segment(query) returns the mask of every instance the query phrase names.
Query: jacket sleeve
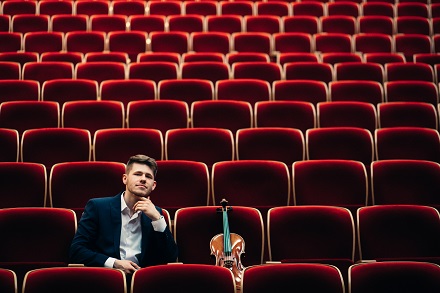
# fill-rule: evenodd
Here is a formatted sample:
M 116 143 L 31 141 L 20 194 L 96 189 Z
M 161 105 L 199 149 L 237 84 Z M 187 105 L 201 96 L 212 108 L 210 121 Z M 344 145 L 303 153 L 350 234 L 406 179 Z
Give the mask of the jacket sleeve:
M 77 231 L 73 239 L 70 249 L 70 263 L 83 264 L 86 266 L 102 267 L 109 256 L 103 253 L 97 244 L 98 238 L 100 233 L 104 231 L 99 231 L 99 216 L 96 203 L 92 198 L 87 204 L 78 226 Z

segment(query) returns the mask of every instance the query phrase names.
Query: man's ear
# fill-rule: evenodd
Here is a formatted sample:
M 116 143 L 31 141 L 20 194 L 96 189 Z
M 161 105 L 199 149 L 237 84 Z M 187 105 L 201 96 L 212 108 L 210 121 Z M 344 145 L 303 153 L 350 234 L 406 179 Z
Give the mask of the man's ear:
M 128 175 L 124 174 L 123 173 L 122 180 L 124 184 L 125 186 L 127 182 L 127 176 Z

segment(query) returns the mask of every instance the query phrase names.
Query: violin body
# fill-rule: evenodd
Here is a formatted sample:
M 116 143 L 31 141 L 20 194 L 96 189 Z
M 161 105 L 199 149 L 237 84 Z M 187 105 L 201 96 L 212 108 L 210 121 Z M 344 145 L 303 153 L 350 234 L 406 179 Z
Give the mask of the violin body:
M 236 284 L 241 284 L 242 275 L 244 268 L 241 262 L 241 255 L 245 250 L 245 243 L 242 237 L 235 233 L 230 233 L 231 247 L 231 255 L 227 255 L 230 253 L 225 253 L 224 246 L 224 234 L 218 234 L 213 237 L 210 242 L 211 254 L 216 257 L 216 263 L 215 265 L 224 267 L 229 269 L 233 274 L 235 278 Z
M 241 291 L 241 285 L 244 268 L 241 263 L 241 254 L 244 253 L 245 247 L 245 243 L 242 237 L 235 233 L 230 233 L 229 228 L 228 216 L 227 212 L 232 210 L 232 208 L 227 206 L 227 202 L 224 198 L 221 202 L 222 208 L 216 211 L 222 212 L 223 218 L 223 233 L 215 235 L 210 241 L 211 255 L 216 256 L 216 265 L 224 267 L 230 270 L 234 276 L 237 289 Z

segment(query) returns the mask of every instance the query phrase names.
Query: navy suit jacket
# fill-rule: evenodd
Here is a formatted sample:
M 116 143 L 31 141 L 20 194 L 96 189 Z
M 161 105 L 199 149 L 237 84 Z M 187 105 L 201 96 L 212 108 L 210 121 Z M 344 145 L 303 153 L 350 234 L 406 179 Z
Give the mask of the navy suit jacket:
M 113 197 L 97 198 L 89 200 L 79 223 L 77 231 L 73 239 L 70 249 L 70 263 L 83 264 L 87 266 L 103 267 L 106 260 L 110 257 L 121 259 L 119 251 L 122 220 L 121 219 L 121 193 Z M 177 258 L 177 246 L 168 227 L 162 232 L 155 232 L 152 226 L 151 221 L 145 214 L 141 213 L 142 238 L 141 243 L 141 254 L 137 256 L 141 267 L 143 267 L 171 262 L 175 262 Z M 158 207 L 155 208 L 162 214 L 162 210 Z

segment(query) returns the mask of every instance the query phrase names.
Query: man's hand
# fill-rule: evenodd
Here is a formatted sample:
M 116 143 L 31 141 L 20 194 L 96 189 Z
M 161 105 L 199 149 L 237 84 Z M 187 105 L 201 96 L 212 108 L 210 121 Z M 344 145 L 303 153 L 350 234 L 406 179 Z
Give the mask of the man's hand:
M 124 260 L 116 260 L 114 264 L 114 268 L 120 269 L 124 271 L 124 273 L 129 274 L 131 274 L 141 268 L 137 265 L 137 264 L 132 261 Z
M 134 204 L 133 208 L 135 212 L 141 211 L 153 221 L 159 220 L 161 216 L 150 199 L 150 197 L 144 198 L 146 197 L 139 197 L 139 200 Z

